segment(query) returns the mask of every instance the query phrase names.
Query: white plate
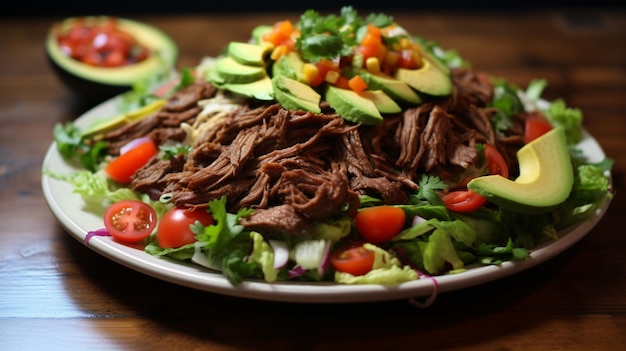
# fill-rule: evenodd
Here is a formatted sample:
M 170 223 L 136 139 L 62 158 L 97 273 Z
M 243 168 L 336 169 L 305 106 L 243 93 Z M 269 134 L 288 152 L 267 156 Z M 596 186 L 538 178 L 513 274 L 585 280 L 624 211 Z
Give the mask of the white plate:
M 270 284 L 260 281 L 248 281 L 236 286 L 231 285 L 220 273 L 208 270 L 199 266 L 152 256 L 140 250 L 117 243 L 109 237 L 92 237 L 89 241 L 89 248 L 114 261 L 142 273 L 169 282 L 214 293 L 253 299 L 290 302 L 321 303 L 365 302 L 432 296 L 435 289 L 433 281 L 429 279 L 417 280 L 390 287 L 375 285 L 342 285 L 330 283 L 279 282 Z M 435 277 L 439 292 L 446 292 L 478 285 L 520 272 L 545 261 L 564 251 L 585 236 L 600 220 L 606 211 L 609 201 L 589 220 L 559 233 L 560 238 L 533 249 L 529 259 L 519 262 L 506 262 L 498 266 L 484 266 L 472 267 L 463 273 Z M 42 178 L 42 185 L 45 198 L 51 210 L 65 229 L 79 241 L 83 242 L 88 231 L 95 230 L 103 227 L 102 217 L 84 209 L 84 203 L 79 194 L 73 193 L 73 188 L 69 183 L 52 178 L 44 174 Z M 75 121 L 78 126 L 84 127 L 98 119 L 110 117 L 116 114 L 115 106 L 119 100 L 118 96 L 93 108 Z M 76 169 L 65 162 L 58 153 L 54 142 L 48 150 L 43 163 L 43 168 L 58 174 L 69 174 Z M 587 134 L 580 147 L 592 161 L 601 161 L 605 156 L 603 151 L 595 139 Z

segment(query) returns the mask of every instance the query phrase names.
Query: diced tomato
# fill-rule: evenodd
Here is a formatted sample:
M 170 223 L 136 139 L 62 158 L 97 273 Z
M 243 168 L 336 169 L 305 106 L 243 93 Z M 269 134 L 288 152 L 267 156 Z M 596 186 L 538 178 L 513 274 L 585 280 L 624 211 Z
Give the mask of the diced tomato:
M 538 113 L 532 113 L 526 118 L 525 123 L 525 132 L 524 139 L 525 143 L 529 143 L 535 139 L 551 130 L 553 127 L 550 123 L 542 114 Z
M 339 76 L 334 84 L 336 86 L 343 89 L 350 89 L 349 82 L 348 78 L 347 78 L 344 76 Z
M 444 203 L 445 207 L 449 210 L 454 212 L 465 213 L 472 212 L 477 210 L 486 202 L 485 198 L 471 190 L 456 190 L 445 194 L 441 197 Z
M 418 61 L 418 57 L 414 50 L 410 49 L 404 49 L 400 51 L 396 65 L 396 66 L 400 68 L 411 69 L 416 69 L 420 67 L 420 63 Z
M 123 53 L 118 51 L 113 51 L 103 59 L 102 65 L 108 67 L 112 67 L 121 66 L 125 63 L 125 58 Z
M 126 243 L 136 243 L 148 237 L 157 225 L 157 216 L 155 210 L 149 205 L 143 202 L 134 200 L 123 200 L 115 203 L 108 207 L 104 215 L 104 221 L 105 227 L 115 240 Z
M 110 178 L 118 182 L 126 184 L 132 182 L 132 177 L 138 169 L 145 165 L 148 161 L 158 153 L 158 149 L 152 140 L 148 140 L 140 144 L 125 153 L 122 154 L 113 160 L 105 167 L 105 171 Z
M 367 27 L 367 32 L 361 40 L 359 44 L 356 48 L 356 53 L 363 55 L 363 62 L 365 62 L 368 58 L 373 57 L 378 58 L 381 63 L 384 60 L 388 50 L 384 43 L 382 39 L 382 34 L 381 29 L 373 25 L 369 24 Z
M 286 45 L 287 48 L 293 50 L 295 43 L 293 37 L 295 30 L 290 20 L 276 22 L 271 30 L 262 36 L 262 40 L 271 44 L 275 47 L 282 45 Z
M 351 274 L 356 276 L 365 274 L 371 271 L 374 262 L 375 256 L 374 252 L 360 245 L 359 246 L 349 247 L 334 252 L 330 257 L 330 263 L 337 271 Z
M 375 244 L 386 242 L 390 240 L 402 230 L 406 221 L 406 215 L 403 209 L 394 206 L 385 205 L 360 209 L 355 218 L 355 225 L 360 235 L 368 242 Z
M 354 91 L 358 93 L 361 93 L 367 89 L 367 84 L 359 75 L 355 75 L 355 76 L 349 79 L 348 84 L 350 88 Z
M 205 227 L 214 223 L 213 216 L 204 208 L 191 209 L 175 207 L 167 211 L 160 220 L 157 231 L 157 241 L 160 247 L 165 248 L 177 248 L 192 243 L 196 241 L 195 234 L 189 227 L 198 221 Z
M 386 47 L 381 43 L 376 45 L 358 45 L 355 51 L 363 56 L 363 62 L 365 62 L 368 58 L 372 57 L 377 58 L 382 62 L 386 57 L 387 51 Z
M 365 45 L 376 45 L 382 43 L 382 31 L 377 27 L 371 24 L 367 24 L 367 31 L 365 35 L 361 41 L 360 44 Z
M 73 22 L 73 26 L 64 32 L 57 34 L 57 40 L 63 51 L 71 57 L 86 64 L 103 67 L 116 67 L 123 66 L 143 61 L 149 56 L 150 51 L 147 47 L 140 44 L 134 36 L 118 27 L 117 22 L 114 18 L 108 18 L 95 23 L 87 23 L 84 19 L 80 19 Z

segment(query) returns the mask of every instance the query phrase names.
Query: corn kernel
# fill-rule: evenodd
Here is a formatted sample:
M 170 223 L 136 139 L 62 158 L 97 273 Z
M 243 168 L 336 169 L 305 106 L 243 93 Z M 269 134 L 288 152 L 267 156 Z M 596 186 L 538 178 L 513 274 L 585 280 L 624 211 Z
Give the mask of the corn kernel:
M 331 70 L 327 72 L 325 77 L 325 81 L 331 84 L 335 84 L 337 81 L 340 75 L 341 74 L 337 71 Z
M 369 57 L 368 59 L 367 57 L 365 64 L 365 68 L 369 71 L 373 73 L 379 73 L 381 68 L 379 59 L 375 57 Z
M 309 63 L 305 63 L 302 68 L 303 77 L 309 82 L 312 82 L 316 80 L 319 74 L 319 70 L 317 66 L 315 64 Z
M 411 49 L 412 47 L 412 42 L 407 38 L 402 38 L 400 41 L 400 45 L 402 49 Z
M 282 57 L 287 51 L 287 46 L 285 45 L 277 45 L 273 50 L 270 56 L 272 60 L 276 61 Z

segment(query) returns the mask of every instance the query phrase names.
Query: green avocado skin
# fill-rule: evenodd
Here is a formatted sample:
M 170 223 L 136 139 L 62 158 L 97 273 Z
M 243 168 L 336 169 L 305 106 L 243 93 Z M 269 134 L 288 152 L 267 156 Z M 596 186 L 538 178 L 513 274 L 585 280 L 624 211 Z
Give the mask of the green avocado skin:
M 70 73 L 58 65 L 57 62 L 47 55 L 47 61 L 59 79 L 64 84 L 72 90 L 86 106 L 90 106 L 131 90 L 133 86 L 129 85 L 122 85 L 124 86 L 100 83 L 88 80 Z

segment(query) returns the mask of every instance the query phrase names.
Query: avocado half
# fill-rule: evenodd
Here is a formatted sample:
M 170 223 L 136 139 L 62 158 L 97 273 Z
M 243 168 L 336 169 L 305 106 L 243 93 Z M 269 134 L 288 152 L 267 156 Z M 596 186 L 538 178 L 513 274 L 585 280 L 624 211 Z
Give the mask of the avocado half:
M 107 18 L 106 16 L 85 16 L 68 18 L 56 24 L 49 30 L 46 40 L 46 56 L 53 69 L 64 83 L 81 98 L 93 102 L 99 102 L 120 94 L 131 89 L 134 83 L 160 73 L 166 73 L 175 68 L 178 57 L 178 49 L 176 44 L 167 34 L 156 28 L 146 24 L 132 20 L 121 18 L 116 18 L 117 24 L 121 29 L 133 35 L 140 42 L 151 49 L 152 54 L 146 60 L 132 65 L 112 68 L 92 66 L 71 58 L 63 52 L 57 42 L 55 33 L 66 28 L 70 28 L 75 21 L 80 20 L 98 21 Z

